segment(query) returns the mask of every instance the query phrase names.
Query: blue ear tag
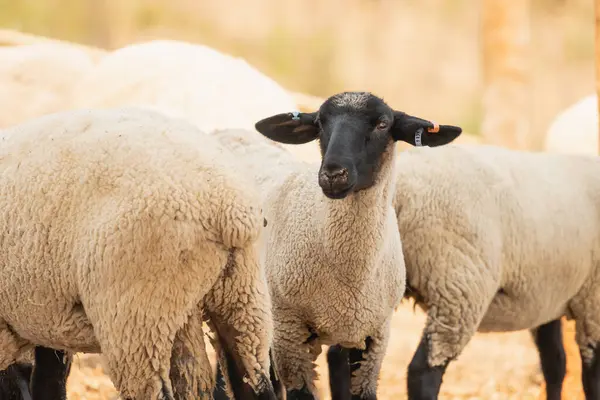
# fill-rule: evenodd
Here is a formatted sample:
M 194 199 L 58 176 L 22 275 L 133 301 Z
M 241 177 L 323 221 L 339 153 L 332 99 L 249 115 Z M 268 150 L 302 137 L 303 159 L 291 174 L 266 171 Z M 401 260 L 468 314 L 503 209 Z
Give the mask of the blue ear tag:
M 415 145 L 418 146 L 422 146 L 422 138 L 423 128 L 419 128 L 415 133 Z
M 292 120 L 300 120 L 299 113 L 298 111 L 294 111 L 293 113 L 292 111 Z

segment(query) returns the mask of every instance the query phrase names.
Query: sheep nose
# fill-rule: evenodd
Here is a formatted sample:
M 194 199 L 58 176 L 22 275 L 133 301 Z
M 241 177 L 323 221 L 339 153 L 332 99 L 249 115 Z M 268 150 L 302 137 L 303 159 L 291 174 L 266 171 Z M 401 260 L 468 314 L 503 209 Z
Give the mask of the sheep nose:
M 346 189 L 349 181 L 349 170 L 337 164 L 327 164 L 323 166 L 319 175 L 319 185 L 326 190 L 338 192 Z
M 351 175 L 351 170 L 336 163 L 332 163 L 330 162 L 323 165 L 319 174 L 319 184 L 322 189 L 324 194 L 329 197 L 338 199 L 343 198 L 348 194 L 351 189 L 352 185 L 350 182 L 352 178 Z
M 322 171 L 325 178 L 330 181 L 340 181 L 347 180 L 348 174 L 348 169 L 340 166 L 334 165 L 329 166 L 325 166 Z

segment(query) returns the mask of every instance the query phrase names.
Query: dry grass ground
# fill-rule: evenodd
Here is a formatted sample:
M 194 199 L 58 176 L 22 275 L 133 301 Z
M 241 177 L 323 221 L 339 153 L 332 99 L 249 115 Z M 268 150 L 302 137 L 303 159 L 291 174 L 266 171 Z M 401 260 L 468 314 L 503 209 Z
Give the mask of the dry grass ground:
M 542 380 L 539 370 L 537 354 L 527 331 L 505 334 L 479 334 L 473 339 L 459 359 L 450 366 L 446 374 L 440 400 L 495 400 L 518 400 L 538 399 Z M 406 399 L 405 382 L 406 368 L 418 343 L 425 319 L 424 314 L 419 311 L 413 312 L 412 304 L 403 304 L 395 314 L 392 327 L 393 332 L 380 380 L 380 399 Z M 99 357 L 95 355 L 77 355 L 68 384 L 69 400 L 85 400 L 116 399 L 116 392 L 108 377 L 103 373 Z M 324 400 L 329 399 L 327 392 L 327 372 L 324 368 L 324 352 L 318 361 L 321 379 L 319 385 Z

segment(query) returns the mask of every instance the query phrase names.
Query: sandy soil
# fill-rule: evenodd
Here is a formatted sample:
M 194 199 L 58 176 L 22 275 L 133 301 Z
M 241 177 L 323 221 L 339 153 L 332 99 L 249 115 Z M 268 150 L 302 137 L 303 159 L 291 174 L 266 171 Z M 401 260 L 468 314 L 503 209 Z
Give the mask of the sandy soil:
M 542 381 L 542 377 L 539 370 L 536 350 L 527 331 L 499 334 L 478 334 L 470 343 L 460 358 L 449 367 L 444 380 L 439 400 L 474 400 L 478 399 L 493 400 L 525 400 L 538 398 Z M 425 319 L 424 314 L 418 310 L 413 312 L 412 305 L 406 303 L 397 310 L 393 322 L 393 333 L 382 371 L 380 382 L 379 399 L 406 399 L 405 384 L 406 368 L 418 343 Z M 73 400 L 83 400 L 118 399 L 116 392 L 110 380 L 103 372 L 100 356 L 80 354 L 76 356 L 68 384 L 68 399 Z M 327 372 L 324 368 L 325 351 L 319 358 L 319 371 L 321 378 L 319 385 L 323 399 L 329 399 L 327 391 Z

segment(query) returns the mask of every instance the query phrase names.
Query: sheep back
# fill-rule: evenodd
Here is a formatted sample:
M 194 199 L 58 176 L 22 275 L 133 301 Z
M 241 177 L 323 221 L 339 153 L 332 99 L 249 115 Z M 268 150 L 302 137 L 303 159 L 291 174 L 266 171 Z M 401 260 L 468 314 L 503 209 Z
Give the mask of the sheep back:
M 527 153 L 488 146 L 449 145 L 444 147 L 414 149 L 403 153 L 398 160 L 399 173 L 395 206 L 402 238 L 407 270 L 407 280 L 418 294 L 424 295 L 430 305 L 443 304 L 458 313 L 469 308 L 464 301 L 478 303 L 490 285 L 499 291 L 480 326 L 480 330 L 506 331 L 530 328 L 562 315 L 568 302 L 581 288 L 600 261 L 600 159 L 594 157 Z
M 227 263 L 228 248 L 247 247 L 258 237 L 263 221 L 257 195 L 232 156 L 213 140 L 182 120 L 174 120 L 153 112 L 124 108 L 109 110 L 78 110 L 41 117 L 0 133 L 0 221 L 3 230 L 0 236 L 0 256 L 4 278 L 0 284 L 0 316 L 20 337 L 45 346 L 76 351 L 99 351 L 93 334 L 102 330 L 102 326 L 91 327 L 89 321 L 99 319 L 95 314 L 113 293 L 130 293 L 119 301 L 125 306 L 131 306 L 147 295 L 165 296 L 165 302 L 179 301 L 172 288 L 182 292 L 197 291 L 199 297 L 208 291 Z M 179 304 L 183 310 L 191 305 Z

